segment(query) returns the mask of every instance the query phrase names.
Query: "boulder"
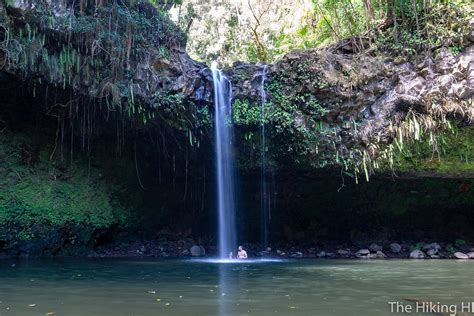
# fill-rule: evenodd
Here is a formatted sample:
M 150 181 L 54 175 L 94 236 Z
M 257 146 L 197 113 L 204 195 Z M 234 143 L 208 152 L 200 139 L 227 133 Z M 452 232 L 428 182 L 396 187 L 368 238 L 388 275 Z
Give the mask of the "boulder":
M 397 254 L 395 253 L 399 253 L 402 249 L 402 246 L 400 244 L 396 243 L 391 243 L 389 247 L 391 252 Z
M 425 254 L 420 250 L 416 249 L 412 251 L 411 252 L 409 258 L 412 259 L 423 259 L 425 258 Z
M 303 253 L 298 251 L 296 252 L 292 254 L 291 253 L 291 257 L 296 258 L 301 258 L 303 257 Z
M 360 250 L 355 253 L 357 254 L 355 254 L 357 258 L 369 258 L 370 252 L 368 249 L 360 249 Z
M 327 256 L 325 255 L 327 255 L 325 251 L 321 251 L 317 253 L 317 257 L 322 258 Z
M 142 245 L 139 249 L 136 250 L 137 255 L 142 256 L 145 254 L 146 250 L 145 246 Z
M 431 257 L 432 256 L 436 255 L 438 252 L 438 250 L 436 249 L 429 249 L 426 253 L 427 255 Z
M 467 252 L 467 256 L 470 258 L 468 259 L 474 259 L 474 252 L 470 252 L 468 254 Z
M 383 248 L 383 247 L 377 244 L 373 243 L 369 246 L 369 250 L 372 252 L 376 252 L 375 253 L 382 250 Z
M 355 254 L 362 255 L 366 255 L 370 254 L 370 251 L 367 249 L 361 249 Z
M 191 257 L 192 256 L 197 257 L 206 255 L 205 254 L 205 250 L 204 247 L 196 245 L 195 245 L 190 248 Z
M 381 251 L 377 251 L 376 253 L 376 257 L 379 259 L 387 258 L 386 257 L 386 255 Z
M 439 244 L 435 242 L 435 243 L 426 244 L 423 248 L 424 251 L 432 250 L 436 250 L 436 252 L 440 250 L 442 248 Z
M 453 255 L 455 259 L 469 259 L 469 256 L 461 252 L 455 252 Z
M 336 251 L 338 252 L 337 253 L 341 256 L 348 256 L 352 253 L 348 250 L 346 249 L 340 249 Z

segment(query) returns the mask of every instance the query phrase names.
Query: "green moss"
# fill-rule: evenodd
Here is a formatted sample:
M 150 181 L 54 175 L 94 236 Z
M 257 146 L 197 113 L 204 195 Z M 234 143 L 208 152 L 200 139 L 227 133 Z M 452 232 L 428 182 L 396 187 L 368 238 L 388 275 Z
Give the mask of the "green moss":
M 114 225 L 124 225 L 127 221 L 128 214 L 115 197 L 120 188 L 106 182 L 98 170 L 78 161 L 67 167 L 57 163 L 49 161 L 49 153 L 53 148 L 44 148 L 39 151 L 35 149 L 32 140 L 23 134 L 13 136 L 4 133 L 0 138 L 0 158 L 2 162 L 0 170 L 0 226 L 11 224 L 19 228 L 18 235 L 20 239 L 32 239 L 34 235 L 32 227 L 36 225 L 59 227 L 69 224 L 83 225 L 92 228 L 105 228 Z
M 464 127 L 456 127 L 451 131 L 444 131 L 438 138 L 438 150 L 434 151 L 432 146 L 426 141 L 420 142 L 410 142 L 396 157 L 394 161 L 394 169 L 404 172 L 423 171 L 430 171 L 443 174 L 470 174 L 474 173 L 474 125 Z

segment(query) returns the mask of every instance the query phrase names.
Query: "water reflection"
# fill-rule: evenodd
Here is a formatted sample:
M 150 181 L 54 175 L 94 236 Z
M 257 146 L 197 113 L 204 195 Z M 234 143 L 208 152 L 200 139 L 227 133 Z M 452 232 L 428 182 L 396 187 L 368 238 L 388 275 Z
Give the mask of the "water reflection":
M 235 285 L 230 279 L 229 271 L 228 270 L 229 266 L 224 264 L 219 264 L 219 289 L 220 293 L 218 305 L 218 315 L 226 316 L 231 314 L 231 299 L 233 292 L 232 286 Z
M 268 264 L 283 262 L 281 259 L 258 259 L 236 260 L 217 260 L 207 259 L 219 265 L 218 271 L 219 273 L 219 290 L 220 288 L 218 307 L 218 315 L 223 316 L 248 314 L 252 314 L 252 309 L 259 304 L 259 299 L 258 295 L 253 295 L 254 292 L 259 292 L 251 285 L 259 284 L 259 288 L 264 287 L 268 284 L 268 279 L 274 273 L 267 270 Z
M 258 297 L 252 297 L 252 284 L 260 284 L 264 285 L 267 281 L 268 275 L 264 267 L 269 264 L 274 263 L 283 263 L 284 260 L 275 258 L 257 259 L 248 259 L 244 260 L 232 259 L 207 258 L 205 259 L 192 259 L 191 262 L 208 265 L 215 265 L 217 268 L 218 286 L 218 290 L 216 294 L 217 302 L 217 308 L 216 315 L 228 316 L 231 315 L 241 315 L 243 311 L 250 312 L 251 307 L 258 303 Z
M 344 316 L 351 315 L 392 316 L 387 301 L 402 301 L 407 298 L 429 301 L 439 301 L 445 304 L 458 304 L 471 301 L 474 290 L 474 279 L 469 277 L 474 269 L 474 262 L 436 261 L 393 261 L 293 260 L 274 262 L 249 260 L 234 262 L 183 260 L 150 260 L 146 261 L 112 260 L 92 260 L 32 261 L 17 262 L 13 268 L 11 263 L 0 261 L 0 316 L 23 316 L 44 315 L 52 311 L 56 315 L 80 316 L 87 315 L 107 316 L 152 315 L 226 315 L 254 315 L 259 316 L 282 315 L 329 315 Z

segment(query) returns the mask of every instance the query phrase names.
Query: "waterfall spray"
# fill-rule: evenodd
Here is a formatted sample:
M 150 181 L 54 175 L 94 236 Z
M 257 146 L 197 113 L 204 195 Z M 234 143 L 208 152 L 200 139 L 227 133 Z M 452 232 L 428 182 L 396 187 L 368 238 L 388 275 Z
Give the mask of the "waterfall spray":
M 260 124 L 261 164 L 261 197 L 260 195 L 261 203 L 261 238 L 262 250 L 266 250 L 268 246 L 268 228 L 270 212 L 270 196 L 268 191 L 267 170 L 267 161 L 266 154 L 267 148 L 265 138 L 265 109 L 266 97 L 265 84 L 267 73 L 267 64 L 263 67 L 260 86 L 259 92 L 260 96 L 261 117 L 260 120 Z
M 232 137 L 233 129 L 231 117 L 232 113 L 231 103 L 232 97 L 232 88 L 230 82 L 217 67 L 217 63 L 214 62 L 211 67 L 213 77 L 214 93 L 215 119 L 215 145 L 216 159 L 217 193 L 219 253 L 220 258 L 224 259 L 228 258 L 230 253 L 235 251 L 236 247 L 235 202 L 234 195 L 234 169 L 233 158 Z

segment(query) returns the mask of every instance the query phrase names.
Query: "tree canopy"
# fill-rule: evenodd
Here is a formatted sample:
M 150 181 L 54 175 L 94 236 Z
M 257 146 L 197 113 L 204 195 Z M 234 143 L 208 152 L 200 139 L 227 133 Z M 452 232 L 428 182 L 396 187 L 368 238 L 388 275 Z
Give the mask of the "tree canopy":
M 211 60 L 218 59 L 225 64 L 237 60 L 256 62 L 271 62 L 292 50 L 300 48 L 314 48 L 334 43 L 344 44 L 347 39 L 352 39 L 355 49 L 395 49 L 398 53 L 409 54 L 425 49 L 447 46 L 456 52 L 461 50 L 460 44 L 466 19 L 458 19 L 459 15 L 468 18 L 474 11 L 470 0 L 295 0 L 231 0 L 184 0 L 171 10 L 172 17 L 188 35 L 188 50 L 193 57 L 202 60 Z

